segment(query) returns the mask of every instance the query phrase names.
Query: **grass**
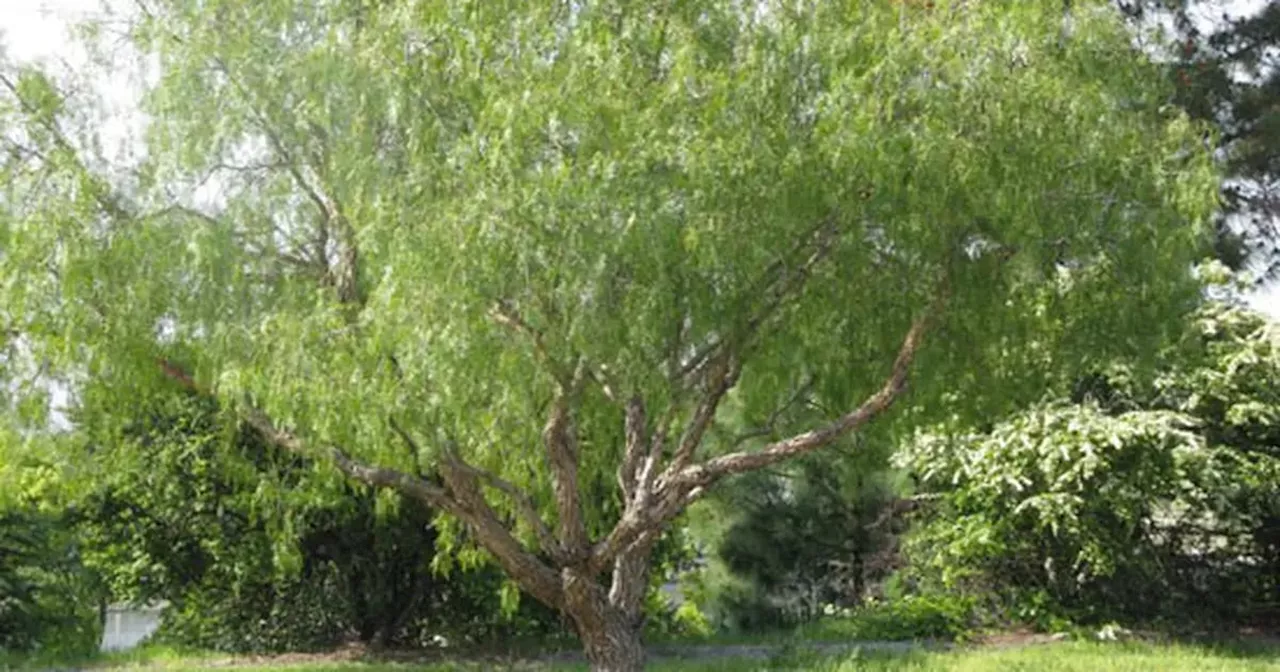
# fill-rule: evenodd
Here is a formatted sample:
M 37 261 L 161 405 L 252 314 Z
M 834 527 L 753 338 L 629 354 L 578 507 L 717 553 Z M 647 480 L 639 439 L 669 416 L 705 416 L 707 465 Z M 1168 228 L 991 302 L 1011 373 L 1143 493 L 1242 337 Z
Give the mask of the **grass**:
M 226 655 L 161 645 L 149 645 L 128 651 L 72 656 L 54 652 L 32 654 L 20 656 L 8 654 L 0 649 L 0 670 L 56 669 L 105 668 L 152 668 L 179 669 L 197 667 L 203 661 L 218 657 L 226 658 Z
M 1280 649 L 1257 646 L 1248 647 L 1076 642 L 1006 648 L 972 648 L 944 652 L 919 650 L 903 653 L 845 653 L 828 656 L 785 646 L 771 658 L 686 661 L 665 659 L 653 661 L 649 669 L 661 672 L 727 672 L 763 670 L 790 670 L 798 672 L 1007 672 L 1243 672 L 1280 671 Z M 581 663 L 544 664 L 489 661 L 479 662 L 396 663 L 372 660 L 321 660 L 283 662 L 273 661 L 235 665 L 237 672 L 476 672 L 483 670 L 516 670 L 558 672 L 587 669 Z M 107 655 L 91 663 L 94 668 L 164 670 L 207 669 L 212 666 L 225 667 L 228 659 L 168 649 L 146 648 L 134 653 Z M 48 668 L 52 666 L 28 660 L 18 668 Z M 70 666 L 65 662 L 54 667 L 67 670 Z M 0 668 L 9 667 L 0 660 Z

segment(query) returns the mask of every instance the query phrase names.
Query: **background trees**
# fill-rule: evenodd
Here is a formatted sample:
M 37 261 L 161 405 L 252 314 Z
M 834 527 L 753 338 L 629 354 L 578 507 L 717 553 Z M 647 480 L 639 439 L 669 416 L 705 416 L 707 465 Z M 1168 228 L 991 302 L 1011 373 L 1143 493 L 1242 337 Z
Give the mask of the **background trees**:
M 1280 165 L 1276 164 L 1280 151 L 1280 71 L 1275 67 L 1280 46 L 1280 9 L 1273 3 L 1255 3 L 1253 14 L 1239 11 L 1251 3 L 1223 3 L 1210 0 L 1121 0 L 1117 6 L 1140 23 L 1152 18 L 1172 29 L 1165 44 L 1157 44 L 1158 58 L 1167 61 L 1169 78 L 1177 85 L 1175 101 L 1193 117 L 1214 123 L 1219 132 L 1214 139 L 1228 174 L 1223 186 L 1224 208 L 1218 223 L 1220 257 L 1234 267 L 1259 271 L 1259 280 L 1274 280 L 1280 265 L 1278 225 L 1280 218 Z
M 95 650 L 99 642 L 97 584 L 82 564 L 76 536 L 69 523 L 61 470 L 54 458 L 58 452 L 43 440 L 25 444 L 21 438 L 0 430 L 0 651 L 46 651 L 81 655 Z

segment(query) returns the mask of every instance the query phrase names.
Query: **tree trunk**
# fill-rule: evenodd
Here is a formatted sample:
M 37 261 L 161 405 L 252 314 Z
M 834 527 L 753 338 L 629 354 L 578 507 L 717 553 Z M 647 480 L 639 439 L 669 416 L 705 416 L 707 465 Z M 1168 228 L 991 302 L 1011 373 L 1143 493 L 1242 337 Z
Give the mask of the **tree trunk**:
M 645 665 L 645 651 L 643 646 L 639 624 L 634 623 L 619 610 L 608 608 L 601 618 L 586 619 L 587 623 L 575 618 L 586 656 L 593 672 L 641 672 Z
M 641 637 L 641 621 L 625 610 L 610 603 L 602 587 L 591 578 L 566 568 L 564 572 L 565 601 L 562 608 L 572 619 L 593 672 L 638 672 L 644 669 L 645 653 Z

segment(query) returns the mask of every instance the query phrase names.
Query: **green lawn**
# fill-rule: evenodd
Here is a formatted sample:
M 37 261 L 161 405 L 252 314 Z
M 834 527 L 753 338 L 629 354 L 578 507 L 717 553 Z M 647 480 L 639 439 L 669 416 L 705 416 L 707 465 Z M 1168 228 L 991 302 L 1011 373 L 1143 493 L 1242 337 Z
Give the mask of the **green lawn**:
M 1144 644 L 1060 643 L 995 649 L 987 648 L 941 652 L 920 651 L 896 654 L 860 654 L 856 652 L 833 655 L 784 651 L 772 658 L 691 661 L 659 660 L 650 665 L 653 670 L 671 672 L 722 672 L 756 670 L 787 670 L 821 672 L 890 671 L 1020 672 L 1234 672 L 1280 670 L 1280 648 L 1211 648 L 1182 645 L 1162 646 Z M 178 655 L 165 650 L 106 658 L 94 665 L 100 669 L 137 670 L 231 669 L 246 672 L 288 671 L 293 672 L 390 672 L 394 671 L 449 672 L 478 672 L 482 670 L 518 670 L 560 672 L 586 669 L 582 664 L 542 664 L 487 661 L 483 663 L 403 663 L 351 661 L 325 661 L 242 663 L 230 667 L 225 657 Z

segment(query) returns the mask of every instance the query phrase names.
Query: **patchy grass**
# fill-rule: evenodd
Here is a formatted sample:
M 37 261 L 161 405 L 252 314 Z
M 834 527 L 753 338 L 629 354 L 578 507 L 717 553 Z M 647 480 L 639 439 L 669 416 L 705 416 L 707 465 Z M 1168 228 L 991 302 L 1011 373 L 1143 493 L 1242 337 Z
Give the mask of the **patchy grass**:
M 225 654 L 215 654 L 196 650 L 157 645 L 150 645 L 129 651 L 80 655 L 68 655 L 64 653 L 50 652 L 19 656 L 0 651 L 0 670 L 61 670 L 91 668 L 164 667 L 172 666 L 181 667 L 199 666 L 202 662 L 219 657 L 226 658 Z
M 1083 672 L 1245 672 L 1280 671 L 1280 648 L 1273 646 L 1229 646 L 1158 645 L 1135 643 L 1056 643 L 999 648 L 979 647 L 949 651 L 862 652 L 820 653 L 786 645 L 769 654 L 745 658 L 719 658 L 696 660 L 656 659 L 649 668 L 659 672 L 743 672 L 759 670 L 791 670 L 797 672 Z M 223 656 L 196 655 L 167 649 L 146 649 L 137 653 L 109 656 L 93 662 L 92 667 L 101 669 L 170 670 L 232 669 L 238 672 L 476 672 L 487 670 L 564 672 L 587 669 L 582 663 L 542 663 L 492 659 L 484 661 L 458 662 L 417 660 L 398 662 L 380 660 L 296 655 L 271 658 L 236 659 Z M 84 668 L 63 663 L 54 669 Z M 23 668 L 51 666 L 23 664 Z

